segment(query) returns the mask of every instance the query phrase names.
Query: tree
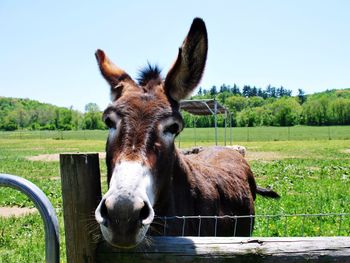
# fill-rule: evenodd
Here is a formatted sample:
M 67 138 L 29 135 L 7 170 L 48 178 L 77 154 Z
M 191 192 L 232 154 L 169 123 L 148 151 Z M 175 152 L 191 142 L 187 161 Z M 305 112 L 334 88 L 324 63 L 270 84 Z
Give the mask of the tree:
M 285 97 L 290 97 L 292 93 L 292 91 L 290 90 L 285 89 L 282 85 L 281 87 L 277 89 L 276 94 L 277 97 L 282 97 L 287 96 Z
M 274 98 L 278 97 L 277 96 L 276 92 L 276 88 L 272 86 L 269 84 L 266 89 L 266 91 L 267 97 Z
M 16 121 L 16 118 L 13 113 L 3 117 L 2 123 L 1 121 L 0 125 L 0 129 L 2 130 L 9 131 L 13 131 L 17 129 L 18 129 L 18 125 Z
M 258 96 L 264 98 L 262 99 L 266 99 L 267 98 L 267 94 L 265 90 L 264 92 L 261 88 L 258 88 L 257 95 Z
M 213 88 L 210 89 L 210 95 L 213 96 L 214 96 L 218 93 L 217 90 L 216 86 L 215 85 L 211 87 Z
M 315 97 L 308 99 L 303 105 L 303 118 L 305 121 L 307 125 L 326 125 L 330 124 L 329 108 L 330 98 L 324 96 L 319 98 Z
M 224 84 L 223 83 L 220 87 L 220 93 L 223 93 L 229 91 L 229 88 Z
M 350 99 L 347 99 L 339 97 L 334 100 L 331 101 L 329 105 L 331 118 L 331 124 L 349 125 L 350 123 Z
M 251 96 L 251 87 L 248 85 L 244 85 L 243 87 L 242 94 L 244 97 L 248 97 Z
M 228 108 L 229 108 L 231 112 L 238 112 L 244 109 L 247 105 L 247 99 L 241 96 L 231 96 L 227 98 L 226 97 L 225 103 Z
M 96 103 L 88 103 L 85 107 L 85 109 L 86 113 L 84 114 L 83 123 L 83 129 L 104 129 L 106 128 L 103 122 L 102 121 L 102 113 Z
M 226 100 L 226 98 L 230 97 L 230 94 L 227 90 L 226 92 L 222 92 L 218 93 L 218 95 L 216 97 L 219 102 L 223 104 L 225 104 Z
M 250 90 L 249 97 L 252 97 L 257 96 L 258 92 L 258 90 L 255 86 Z
M 240 89 L 235 83 L 232 88 L 230 90 L 233 95 L 241 95 Z
M 270 106 L 273 118 L 273 122 L 272 124 L 276 126 L 291 126 L 296 125 L 300 123 L 300 117 L 302 110 L 301 106 L 300 105 L 295 98 L 292 98 L 284 97 L 280 99 L 273 102 Z
M 252 97 L 247 100 L 248 102 L 248 107 L 252 108 L 257 107 L 263 106 L 265 104 L 265 100 L 264 99 L 260 97 L 255 96 L 253 97 Z
M 248 107 L 237 114 L 237 122 L 239 126 L 244 127 L 246 126 L 251 127 L 256 125 L 256 112 Z
M 17 126 L 22 129 L 26 127 L 28 125 L 29 119 L 28 113 L 30 113 L 24 109 L 23 105 L 19 105 L 14 111 L 14 118 L 17 122 Z
M 61 120 L 60 125 L 61 129 L 66 130 L 72 130 L 73 128 L 73 120 L 72 107 L 69 109 L 64 108 L 60 110 L 61 114 Z
M 306 100 L 305 92 L 301 89 L 298 89 L 298 94 L 297 96 L 300 104 L 302 105 Z
M 100 112 L 100 110 L 99 106 L 95 103 L 89 103 L 85 105 L 85 112 Z

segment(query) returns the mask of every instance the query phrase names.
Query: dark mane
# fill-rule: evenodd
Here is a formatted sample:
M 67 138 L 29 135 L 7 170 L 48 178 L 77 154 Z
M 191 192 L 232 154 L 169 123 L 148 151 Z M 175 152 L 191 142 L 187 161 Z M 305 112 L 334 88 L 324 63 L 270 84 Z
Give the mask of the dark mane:
M 162 80 L 161 73 L 161 69 L 157 66 L 159 65 L 151 65 L 150 63 L 146 63 L 148 64 L 139 71 L 139 75 L 137 78 L 138 83 L 142 86 L 146 86 L 151 80 L 157 80 L 161 81 Z

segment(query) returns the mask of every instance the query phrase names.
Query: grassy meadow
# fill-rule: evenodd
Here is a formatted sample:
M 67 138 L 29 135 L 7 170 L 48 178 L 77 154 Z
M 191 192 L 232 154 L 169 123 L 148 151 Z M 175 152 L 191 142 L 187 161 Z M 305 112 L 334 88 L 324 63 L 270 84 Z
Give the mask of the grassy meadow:
M 229 127 L 225 129 L 221 127 L 218 128 L 218 140 L 221 144 L 225 144 L 225 132 L 226 134 L 226 142 L 228 145 L 231 141 L 234 143 L 238 142 L 261 141 L 277 141 L 300 140 L 350 140 L 350 126 L 294 126 L 292 127 L 233 127 L 231 131 Z M 18 130 L 20 131 L 8 132 L 0 132 L 0 138 L 5 139 L 51 139 L 60 140 L 64 139 L 75 140 L 105 140 L 108 132 L 107 130 L 89 130 L 67 131 L 34 131 Z M 185 128 L 177 139 L 177 142 L 184 142 L 185 146 L 199 144 L 199 145 L 215 143 L 214 128 Z
M 234 128 L 232 134 L 233 144 L 244 145 L 247 149 L 247 159 L 251 166 L 259 186 L 274 188 L 281 196 L 280 200 L 267 199 L 258 196 L 256 200 L 256 215 L 274 215 L 269 217 L 257 217 L 253 236 L 350 236 L 350 127 L 301 127 L 281 128 L 262 127 L 258 128 Z M 60 225 L 61 251 L 61 262 L 66 262 L 65 252 L 61 191 L 58 160 L 54 158 L 48 159 L 44 156 L 41 160 L 31 160 L 27 157 L 42 155 L 50 156 L 62 152 L 103 152 L 107 131 L 27 132 L 0 132 L 0 172 L 22 176 L 36 184 L 46 193 L 56 209 Z M 0 263 L 21 262 L 44 262 L 44 230 L 39 213 L 26 216 L 6 218 L 0 217 Z M 188 148 L 197 145 L 213 145 L 214 129 L 185 129 L 176 143 L 182 148 Z M 22 194 L 9 188 L 0 188 L 0 206 L 34 207 L 32 203 Z M 223 145 L 224 129 L 219 129 L 219 144 Z M 102 177 L 106 174 L 104 160 L 101 160 Z M 304 214 L 328 214 L 324 216 L 308 216 Z M 230 133 L 227 129 L 227 145 L 230 141 Z M 197 137 L 193 140 L 194 132 Z

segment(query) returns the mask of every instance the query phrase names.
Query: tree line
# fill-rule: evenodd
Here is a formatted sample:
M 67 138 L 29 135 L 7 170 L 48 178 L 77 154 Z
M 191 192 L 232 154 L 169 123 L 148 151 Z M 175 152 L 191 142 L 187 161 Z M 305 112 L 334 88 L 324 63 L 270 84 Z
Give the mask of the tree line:
M 292 91 L 284 88 L 283 86 L 277 88 L 269 85 L 265 89 L 244 85 L 242 89 L 235 84 L 231 86 L 223 84 L 219 89 L 215 86 L 208 90 L 200 88 L 197 95 L 193 96 L 194 99 L 215 99 L 226 107 L 232 114 L 232 120 L 233 126 L 243 127 L 262 126 L 283 126 L 306 125 L 350 125 L 350 89 L 336 90 L 328 90 L 324 92 L 306 95 L 304 91 L 299 88 L 297 96 L 292 96 Z M 195 117 L 186 113 L 184 114 L 185 122 L 191 127 L 195 126 L 200 127 L 212 127 L 214 123 L 212 116 L 205 116 Z M 224 123 L 223 116 L 218 116 L 218 125 L 223 127 Z
M 275 98 L 287 96 L 290 97 L 292 93 L 292 91 L 284 88 L 284 86 L 276 87 L 269 85 L 264 89 L 255 86 L 243 85 L 242 92 L 239 86 L 235 84 L 231 87 L 230 85 L 222 84 L 219 89 L 219 92 L 215 85 L 208 90 L 204 89 L 200 86 L 197 96 L 202 97 L 200 96 L 209 97 L 214 97 L 220 94 L 225 94 L 225 95 L 229 94 L 241 96 L 246 97 L 260 97 L 264 99 L 271 98 Z M 299 93 L 304 94 L 302 90 L 299 90 Z
M 76 110 L 73 110 L 73 107 L 68 108 L 55 106 L 50 104 L 42 103 L 34 100 L 26 99 L 0 97 L 0 130 L 9 131 L 20 129 L 33 130 L 68 130 L 91 129 L 105 129 L 105 125 L 102 121 L 102 114 L 97 104 L 93 103 L 86 104 L 85 113 L 82 113 Z
M 215 85 L 209 89 L 199 88 L 198 92 L 192 99 L 215 99 L 229 109 L 232 114 L 232 124 L 239 127 L 254 126 L 283 126 L 306 125 L 350 125 L 350 89 L 336 90 L 328 90 L 324 92 L 307 95 L 299 88 L 297 96 L 292 96 L 292 91 L 281 87 L 268 86 L 264 89 L 248 85 L 244 85 L 241 89 L 236 83 L 232 86 L 223 84 L 218 89 Z M 102 120 L 102 112 L 96 103 L 88 103 L 85 107 L 85 113 L 69 108 L 60 107 L 28 99 L 10 98 L 0 97 L 0 130 L 10 131 L 19 129 L 36 130 L 69 130 L 92 129 L 107 129 Z M 214 127 L 214 116 L 193 116 L 188 113 L 183 112 L 186 127 Z M 224 126 L 224 116 L 218 115 L 218 126 Z

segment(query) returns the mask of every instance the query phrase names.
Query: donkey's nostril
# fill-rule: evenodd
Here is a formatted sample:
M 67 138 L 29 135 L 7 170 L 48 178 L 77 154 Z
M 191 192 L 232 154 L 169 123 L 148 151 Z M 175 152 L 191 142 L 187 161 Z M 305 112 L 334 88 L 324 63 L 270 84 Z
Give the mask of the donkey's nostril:
M 149 204 L 146 202 L 144 202 L 144 205 L 140 211 L 139 218 L 143 225 L 147 225 L 151 223 L 153 221 L 154 213 L 152 208 L 150 208 Z
M 102 223 L 104 225 L 107 227 L 109 219 L 108 210 L 104 199 L 101 203 L 100 210 L 100 214 L 103 220 Z
M 150 213 L 150 209 L 147 203 L 145 202 L 144 201 L 144 205 L 141 210 L 139 215 L 139 219 L 142 221 L 148 217 Z

